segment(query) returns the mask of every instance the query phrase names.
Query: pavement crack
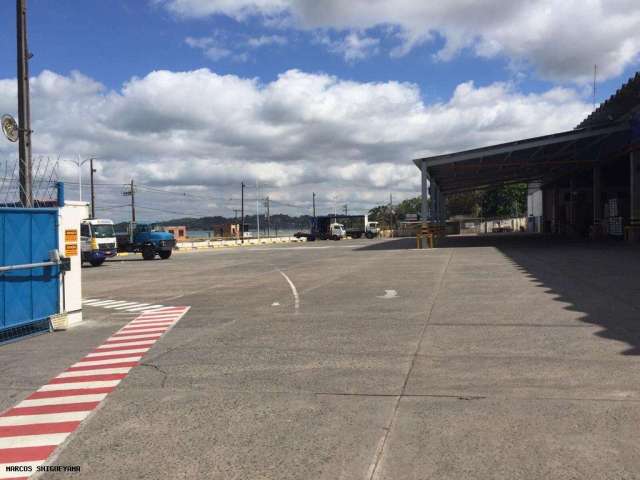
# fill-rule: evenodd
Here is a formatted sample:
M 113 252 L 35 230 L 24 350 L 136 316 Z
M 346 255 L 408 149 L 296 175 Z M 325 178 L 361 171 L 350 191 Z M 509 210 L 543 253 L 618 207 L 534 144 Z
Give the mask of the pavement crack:
M 154 369 L 162 374 L 161 388 L 165 388 L 165 385 L 168 378 L 168 372 L 165 371 L 157 365 L 156 364 L 145 362 L 147 363 L 140 363 L 139 366 L 148 367 L 150 367 Z
M 388 424 L 385 428 L 385 432 L 379 441 L 375 454 L 367 475 L 367 480 L 373 480 L 379 476 L 379 468 L 382 461 L 389 436 L 392 430 L 397 418 L 400 402 L 405 395 L 409 379 L 413 370 L 420 351 L 427 328 L 429 325 L 436 301 L 444 283 L 444 279 L 454 254 L 453 248 L 448 257 L 440 275 L 427 308 L 427 313 L 425 321 L 420 333 L 411 361 L 409 368 L 405 376 L 401 390 L 395 401 L 390 420 Z

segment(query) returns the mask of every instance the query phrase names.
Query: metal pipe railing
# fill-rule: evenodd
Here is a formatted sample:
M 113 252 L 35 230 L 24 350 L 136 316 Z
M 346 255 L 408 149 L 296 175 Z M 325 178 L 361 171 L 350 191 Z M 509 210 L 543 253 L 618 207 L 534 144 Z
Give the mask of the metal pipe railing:
M 47 261 L 49 262 L 43 262 L 24 264 L 5 266 L 0 266 L 0 273 L 16 270 L 24 270 L 38 268 L 42 267 L 55 266 L 59 265 L 59 262 Z

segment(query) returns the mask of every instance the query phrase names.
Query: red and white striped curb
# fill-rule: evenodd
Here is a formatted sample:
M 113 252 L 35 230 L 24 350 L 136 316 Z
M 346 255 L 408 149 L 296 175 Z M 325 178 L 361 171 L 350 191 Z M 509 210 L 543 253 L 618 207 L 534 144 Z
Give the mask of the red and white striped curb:
M 171 328 L 186 314 L 190 307 L 165 307 L 156 310 L 144 312 L 113 335 L 92 352 L 50 381 L 26 399 L 0 415 L 0 479 L 10 480 L 26 479 L 37 471 L 37 467 L 45 462 L 55 450 L 127 375 L 159 338 Z

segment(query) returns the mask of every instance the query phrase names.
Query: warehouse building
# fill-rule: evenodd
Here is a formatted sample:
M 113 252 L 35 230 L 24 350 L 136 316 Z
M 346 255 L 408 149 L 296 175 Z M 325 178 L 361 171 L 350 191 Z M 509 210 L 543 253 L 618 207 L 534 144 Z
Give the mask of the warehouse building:
M 511 183 L 525 183 L 529 185 L 528 199 L 529 231 L 597 237 L 610 236 L 624 237 L 633 242 L 640 242 L 640 73 L 638 73 L 594 111 L 573 130 L 501 144 L 413 160 L 422 173 L 422 216 L 437 222 L 445 221 L 445 201 L 447 194 L 488 188 Z M 427 192 L 432 200 L 431 211 L 427 207 Z

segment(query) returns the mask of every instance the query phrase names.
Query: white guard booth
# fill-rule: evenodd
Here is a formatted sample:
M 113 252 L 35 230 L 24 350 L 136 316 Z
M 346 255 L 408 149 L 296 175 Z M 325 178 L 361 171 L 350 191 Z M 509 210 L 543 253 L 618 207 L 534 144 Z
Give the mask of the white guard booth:
M 80 227 L 81 221 L 89 217 L 89 206 L 88 202 L 72 201 L 65 201 L 64 206 L 59 209 L 58 229 L 59 233 L 59 248 L 60 256 L 70 258 L 70 270 L 63 273 L 60 284 L 60 306 L 62 323 L 59 327 L 64 328 L 75 326 L 82 321 L 82 268 L 80 234 Z

